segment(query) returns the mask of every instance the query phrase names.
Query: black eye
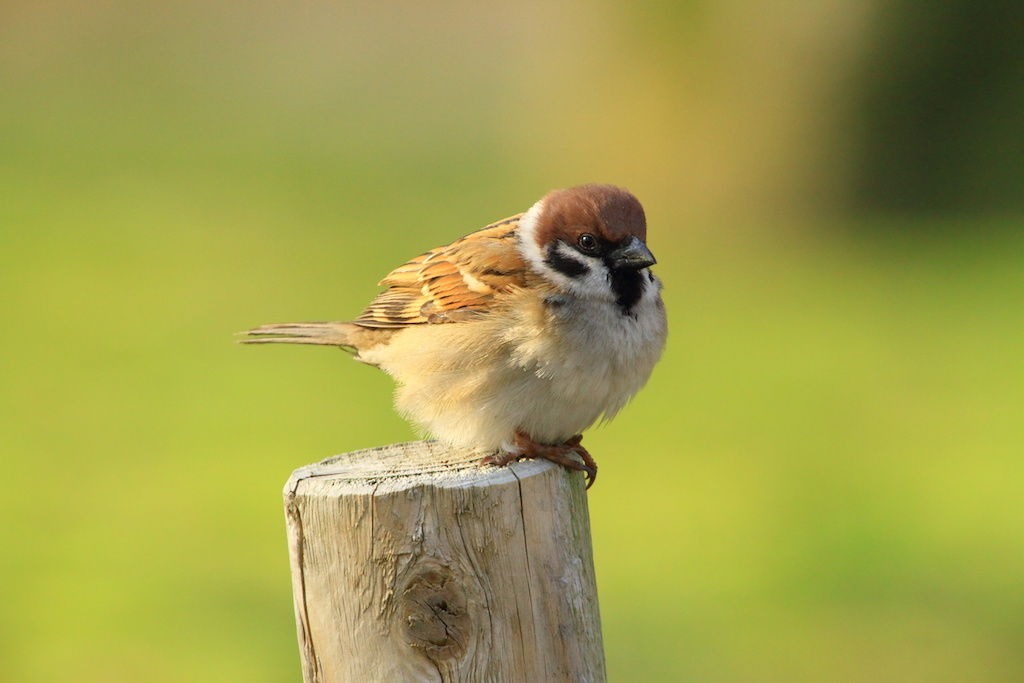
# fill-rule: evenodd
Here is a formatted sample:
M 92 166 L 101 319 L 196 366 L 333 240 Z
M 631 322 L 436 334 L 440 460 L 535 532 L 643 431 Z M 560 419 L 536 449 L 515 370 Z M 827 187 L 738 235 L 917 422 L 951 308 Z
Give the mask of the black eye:
M 592 235 L 588 233 L 584 233 L 578 237 L 578 245 L 583 251 L 592 253 L 597 250 L 598 244 L 597 239 Z

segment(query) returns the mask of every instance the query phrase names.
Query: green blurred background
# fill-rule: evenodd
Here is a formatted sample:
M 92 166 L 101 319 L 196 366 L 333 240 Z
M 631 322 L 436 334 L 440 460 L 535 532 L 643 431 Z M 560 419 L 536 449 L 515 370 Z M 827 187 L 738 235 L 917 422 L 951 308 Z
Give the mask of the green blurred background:
M 391 408 L 389 378 L 330 349 L 238 347 L 231 333 L 265 322 L 350 318 L 378 291 L 373 283 L 401 260 L 528 207 L 551 188 L 599 180 L 628 186 L 644 201 L 670 313 L 672 339 L 648 387 L 615 422 L 586 436 L 603 470 L 590 499 L 608 668 L 614 681 L 1024 681 L 1024 3 L 867 0 L 435 3 L 71 2 L 0 3 L 0 477 L 0 679 L 7 681 L 293 681 L 299 678 L 280 490 L 292 469 L 335 453 L 414 438 Z

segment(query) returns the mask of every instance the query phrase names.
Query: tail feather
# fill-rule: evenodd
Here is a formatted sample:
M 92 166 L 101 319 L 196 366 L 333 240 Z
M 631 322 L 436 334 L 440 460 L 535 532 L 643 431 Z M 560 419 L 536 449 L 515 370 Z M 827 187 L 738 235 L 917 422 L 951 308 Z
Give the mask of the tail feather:
M 295 323 L 271 324 L 238 333 L 249 337 L 237 341 L 246 344 L 285 343 L 324 345 L 352 347 L 351 334 L 355 327 L 352 323 L 342 322 L 321 322 L 317 323 Z

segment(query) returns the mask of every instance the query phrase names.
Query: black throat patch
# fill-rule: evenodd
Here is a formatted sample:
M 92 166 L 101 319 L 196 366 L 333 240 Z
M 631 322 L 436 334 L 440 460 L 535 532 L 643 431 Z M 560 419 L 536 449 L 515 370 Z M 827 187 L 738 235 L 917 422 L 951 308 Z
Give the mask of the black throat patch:
M 611 287 L 616 296 L 616 302 L 624 315 L 635 315 L 633 309 L 639 301 L 643 292 L 643 275 L 640 270 L 624 269 L 610 269 Z

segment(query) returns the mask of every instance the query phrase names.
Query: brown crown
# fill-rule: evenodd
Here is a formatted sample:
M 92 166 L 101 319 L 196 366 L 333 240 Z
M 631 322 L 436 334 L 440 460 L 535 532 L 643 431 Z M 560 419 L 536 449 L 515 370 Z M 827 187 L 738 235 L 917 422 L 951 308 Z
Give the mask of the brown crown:
M 536 241 L 542 245 L 558 240 L 575 241 L 582 233 L 589 233 L 615 244 L 632 235 L 646 241 L 646 221 L 643 208 L 635 196 L 625 189 L 613 185 L 589 184 L 570 188 L 553 191 L 544 198 L 544 208 L 538 219 L 536 231 Z

